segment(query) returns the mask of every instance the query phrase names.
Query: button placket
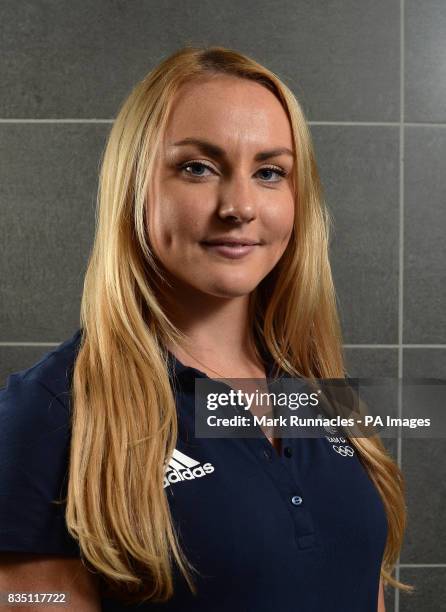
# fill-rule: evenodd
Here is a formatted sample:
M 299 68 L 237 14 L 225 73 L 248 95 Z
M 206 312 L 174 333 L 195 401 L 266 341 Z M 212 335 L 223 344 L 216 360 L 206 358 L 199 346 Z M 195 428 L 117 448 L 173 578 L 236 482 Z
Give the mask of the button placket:
M 317 545 L 317 536 L 315 532 L 312 518 L 309 509 L 304 502 L 305 496 L 297 476 L 291 471 L 290 467 L 289 459 L 274 454 L 269 441 L 261 438 L 245 438 L 244 441 L 254 453 L 261 465 L 263 470 L 265 470 L 282 498 L 288 509 L 294 526 L 295 541 L 300 549 L 306 549 Z M 290 440 L 283 438 L 282 441 L 286 446 L 290 446 Z M 271 458 L 265 461 L 266 456 Z
M 292 454 L 292 449 L 290 445 L 290 439 L 282 438 L 282 446 L 287 449 L 285 457 L 274 452 L 271 444 L 259 426 L 255 424 L 254 428 L 263 433 L 263 437 L 243 438 L 244 443 L 248 446 L 269 476 L 289 510 L 294 527 L 295 540 L 299 548 L 303 549 L 312 547 L 318 543 L 311 515 L 309 511 L 302 502 L 289 504 L 291 498 L 303 500 L 303 492 L 296 476 L 291 469 L 289 459 Z M 242 406 L 236 405 L 236 411 L 242 411 Z M 228 387 L 225 383 L 221 383 L 223 388 Z

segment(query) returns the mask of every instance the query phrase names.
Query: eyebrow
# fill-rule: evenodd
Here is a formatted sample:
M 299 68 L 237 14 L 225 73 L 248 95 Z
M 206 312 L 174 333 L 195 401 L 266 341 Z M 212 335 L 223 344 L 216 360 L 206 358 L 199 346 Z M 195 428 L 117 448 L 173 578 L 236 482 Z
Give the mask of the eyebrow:
M 190 137 L 188 137 L 169 145 L 170 147 L 175 146 L 195 145 L 203 152 L 216 158 L 222 159 L 226 158 L 226 153 L 222 148 L 206 140 Z M 272 149 L 259 152 L 254 157 L 255 161 L 261 161 L 284 154 L 289 155 L 294 158 L 294 154 L 293 151 L 286 147 L 279 147 Z

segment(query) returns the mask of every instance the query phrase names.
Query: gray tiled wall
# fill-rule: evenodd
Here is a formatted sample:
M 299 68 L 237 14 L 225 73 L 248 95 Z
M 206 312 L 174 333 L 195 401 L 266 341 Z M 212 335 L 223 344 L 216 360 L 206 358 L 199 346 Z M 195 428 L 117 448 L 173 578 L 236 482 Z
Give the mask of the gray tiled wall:
M 349 371 L 352 376 L 446 376 L 446 2 L 442 0 L 332 0 L 278 0 L 273 3 L 264 0 L 112 1 L 1 0 L 0 75 L 0 208 L 0 385 L 12 371 L 26 367 L 76 330 L 83 275 L 93 235 L 95 196 L 99 158 L 118 106 L 133 84 L 166 55 L 185 43 L 226 45 L 252 55 L 278 73 L 297 94 L 310 120 L 327 200 L 336 220 L 331 257 L 341 310 Z M 418 587 L 415 595 L 386 592 L 387 611 L 422 612 L 446 610 L 446 465 L 444 440 L 387 440 L 407 479 L 409 526 L 396 575 Z

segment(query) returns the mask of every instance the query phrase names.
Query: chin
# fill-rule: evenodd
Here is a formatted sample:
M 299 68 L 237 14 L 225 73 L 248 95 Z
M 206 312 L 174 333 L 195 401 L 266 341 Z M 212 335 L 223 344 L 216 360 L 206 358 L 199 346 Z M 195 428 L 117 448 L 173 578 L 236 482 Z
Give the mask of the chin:
M 227 283 L 217 284 L 215 283 L 210 286 L 201 288 L 203 292 L 218 297 L 226 298 L 230 298 L 241 297 L 249 294 L 256 288 L 257 284 L 249 283 L 233 283 L 229 282 Z

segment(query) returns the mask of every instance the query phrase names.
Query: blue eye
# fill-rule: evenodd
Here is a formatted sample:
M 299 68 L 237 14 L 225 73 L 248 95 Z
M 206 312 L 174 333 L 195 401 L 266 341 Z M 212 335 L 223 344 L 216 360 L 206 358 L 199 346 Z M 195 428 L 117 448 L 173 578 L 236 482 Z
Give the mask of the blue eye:
M 267 179 L 267 182 L 277 182 L 281 180 L 286 174 L 285 170 L 282 169 L 278 167 L 265 167 L 261 169 L 260 168 L 259 172 L 263 172 L 272 173 L 278 175 L 280 178 L 273 181 L 268 181 Z
M 210 170 L 211 170 L 211 168 L 205 164 L 201 162 L 189 162 L 183 165 L 182 164 L 181 169 L 186 171 L 189 168 L 200 168 L 204 169 L 206 168 Z M 195 174 L 197 173 L 186 172 L 187 175 L 198 177 L 206 176 L 205 174 L 201 173 Z
M 197 178 L 197 179 L 209 176 L 209 174 L 205 174 L 206 169 L 215 174 L 213 168 L 203 162 L 197 161 L 190 161 L 179 165 L 180 170 L 185 172 L 186 175 L 192 178 Z M 266 166 L 257 171 L 257 174 L 262 173 L 268 173 L 267 177 L 263 176 L 262 181 L 270 183 L 280 182 L 281 179 L 287 175 L 287 173 L 284 169 L 277 166 Z M 272 180 L 272 175 L 279 177 Z M 198 173 L 192 169 L 199 170 Z

